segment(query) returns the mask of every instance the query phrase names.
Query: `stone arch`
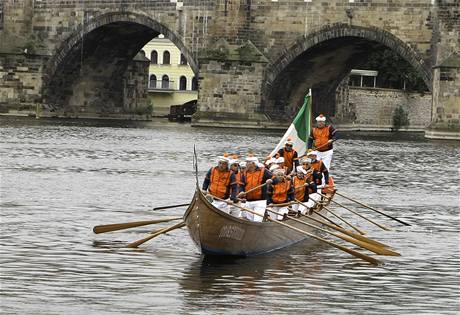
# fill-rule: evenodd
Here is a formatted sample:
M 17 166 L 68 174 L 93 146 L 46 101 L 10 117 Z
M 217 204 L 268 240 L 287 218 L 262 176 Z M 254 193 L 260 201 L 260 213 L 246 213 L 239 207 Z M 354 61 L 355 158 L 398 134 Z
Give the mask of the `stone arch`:
M 266 83 L 272 83 L 280 73 L 294 60 L 307 50 L 323 42 L 334 39 L 345 37 L 355 37 L 365 39 L 379 43 L 395 51 L 417 70 L 421 75 L 427 86 L 431 89 L 432 79 L 431 68 L 425 61 L 421 54 L 416 51 L 403 41 L 391 33 L 382 29 L 375 27 L 369 27 L 355 26 L 347 24 L 339 23 L 324 27 L 305 36 L 301 36 L 283 50 L 278 58 L 266 68 Z
M 47 64 L 46 70 L 46 74 L 51 75 L 55 72 L 66 56 L 73 48 L 85 35 L 102 26 L 116 22 L 128 22 L 136 24 L 140 24 L 150 28 L 163 35 L 174 43 L 181 51 L 185 56 L 190 66 L 195 73 L 198 73 L 199 67 L 190 50 L 185 45 L 178 35 L 163 24 L 156 21 L 148 16 L 132 12 L 111 12 L 102 14 L 91 19 L 83 25 L 79 25 L 72 33 L 62 44 L 56 51 L 53 56 Z
M 319 82 L 322 90 L 328 89 L 331 94 L 331 86 L 341 81 L 348 73 L 345 68 L 345 64 L 349 61 L 371 49 L 386 47 L 391 49 L 397 53 L 404 59 L 420 74 L 428 88 L 432 89 L 432 76 L 430 66 L 424 59 L 421 54 L 399 38 L 385 30 L 375 27 L 364 27 L 339 23 L 326 26 L 305 36 L 301 36 L 285 48 L 273 62 L 268 65 L 265 70 L 262 91 L 262 109 L 267 115 L 271 111 L 277 116 L 277 111 L 289 104 L 295 107 L 288 110 L 295 112 L 297 106 L 301 104 L 306 86 L 312 83 L 311 74 L 300 75 L 296 76 L 296 72 L 303 67 L 308 67 L 312 66 L 311 58 L 316 59 L 329 57 L 336 62 L 343 55 L 344 61 L 342 68 L 338 67 L 334 69 L 336 78 L 329 71 L 328 85 L 324 82 Z M 293 77 L 293 81 L 283 86 L 282 81 Z M 301 82 L 310 75 L 309 84 Z

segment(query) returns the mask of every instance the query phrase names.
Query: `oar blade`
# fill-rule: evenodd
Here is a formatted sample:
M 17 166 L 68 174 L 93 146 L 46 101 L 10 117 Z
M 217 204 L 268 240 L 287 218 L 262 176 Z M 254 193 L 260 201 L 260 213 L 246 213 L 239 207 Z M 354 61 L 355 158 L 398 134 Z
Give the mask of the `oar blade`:
M 140 245 L 160 235 L 181 227 L 185 226 L 185 222 L 182 221 L 172 226 L 164 228 L 159 231 L 144 238 L 137 241 L 131 243 L 126 246 L 129 248 L 136 248 Z
M 178 220 L 183 218 L 181 217 L 172 217 L 174 218 L 170 218 L 151 220 L 143 221 L 139 221 L 124 223 L 101 225 L 95 226 L 92 231 L 96 234 L 105 233 L 120 230 L 132 228 L 142 226 L 153 224 L 168 222 L 175 220 Z

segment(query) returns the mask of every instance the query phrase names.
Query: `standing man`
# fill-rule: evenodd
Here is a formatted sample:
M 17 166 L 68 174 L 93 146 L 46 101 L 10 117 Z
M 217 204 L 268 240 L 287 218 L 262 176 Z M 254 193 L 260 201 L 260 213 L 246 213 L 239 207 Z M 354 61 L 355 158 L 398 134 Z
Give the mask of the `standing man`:
M 284 148 L 281 148 L 278 152 L 279 156 L 284 158 L 284 164 L 287 168 L 287 174 L 290 174 L 298 165 L 298 154 L 294 148 L 293 147 L 294 143 L 289 137 L 285 144 Z
M 226 199 L 230 197 L 232 201 L 236 200 L 237 184 L 235 176 L 229 168 L 229 159 L 223 156 L 219 156 L 217 161 L 218 163 L 217 167 L 212 167 L 207 173 L 203 183 L 202 189 L 205 194 L 209 191 L 211 195 L 222 199 Z M 222 201 L 214 200 L 212 203 L 215 207 L 228 213 L 229 209 L 228 204 Z
M 332 125 L 326 125 L 326 117 L 322 114 L 315 118 L 317 122 L 317 127 L 312 129 L 310 136 L 308 140 L 308 149 L 311 149 L 313 146 L 313 141 L 318 154 L 317 159 L 322 160 L 328 170 L 330 168 L 333 152 L 333 143 L 336 139 L 336 131 Z

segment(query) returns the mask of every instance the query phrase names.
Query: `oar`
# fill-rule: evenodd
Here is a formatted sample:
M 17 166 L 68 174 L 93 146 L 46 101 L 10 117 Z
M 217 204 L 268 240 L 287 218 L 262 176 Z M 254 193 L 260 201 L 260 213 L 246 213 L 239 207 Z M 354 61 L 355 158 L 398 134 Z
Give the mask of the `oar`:
M 323 242 L 329 244 L 329 245 L 344 251 L 354 256 L 362 259 L 374 265 L 379 265 L 380 261 L 374 258 L 343 246 L 327 240 L 308 232 L 304 231 L 300 229 L 285 223 L 275 220 L 274 220 L 269 217 L 267 217 L 268 220 L 277 224 L 282 225 L 288 228 L 296 231 L 302 234 L 306 235 L 315 239 Z M 264 216 L 247 208 L 237 205 L 232 202 L 227 201 L 223 199 L 213 196 L 213 198 L 231 205 L 258 216 L 264 217 Z
M 247 191 L 243 192 L 241 192 L 245 195 L 246 195 L 252 192 L 253 191 L 254 191 L 265 186 L 266 185 L 268 184 L 266 182 L 253 188 Z
M 296 202 L 302 205 L 308 209 L 310 209 L 316 214 L 327 221 L 336 226 L 340 228 L 343 228 L 339 224 L 333 221 L 327 217 L 323 215 L 319 212 L 315 210 L 312 208 L 310 208 L 305 204 L 301 202 L 297 199 L 295 199 Z
M 327 145 L 329 145 L 329 143 L 326 143 L 318 147 L 315 147 L 315 150 L 317 150 Z M 336 141 L 338 139 L 332 139 L 332 143 Z
M 358 204 L 364 207 L 374 211 L 387 217 L 399 222 L 404 225 L 409 226 L 411 226 L 411 224 L 405 222 L 392 216 L 385 213 L 379 210 L 362 203 L 350 197 L 348 197 L 340 193 L 336 192 L 338 195 L 349 200 Z
M 320 224 L 324 225 L 330 228 L 340 232 L 344 234 L 346 234 L 354 238 L 371 244 L 376 246 L 385 247 L 389 247 L 389 246 L 380 242 L 371 239 L 356 233 L 346 230 L 339 226 L 335 226 L 335 225 L 315 218 L 309 215 L 303 214 L 299 212 L 298 213 L 302 216 L 308 218 L 308 219 Z M 314 211 L 315 213 L 320 215 L 318 212 Z M 294 209 L 291 210 L 295 211 Z
M 324 209 L 329 213 L 336 217 L 347 225 L 349 226 L 359 233 L 363 235 L 367 234 L 361 230 L 353 225 L 343 218 L 325 206 L 321 204 L 320 204 L 323 210 Z M 311 199 L 315 204 L 319 204 L 319 202 L 313 199 Z
M 160 235 L 175 229 L 181 228 L 181 227 L 185 226 L 185 222 L 182 221 L 174 225 L 160 230 L 149 236 L 129 244 L 129 245 L 126 246 L 129 248 L 135 248 L 144 243 Z
M 191 203 L 184 203 L 186 204 L 181 204 L 168 206 L 156 207 L 151 210 L 155 210 L 153 211 L 158 210 L 173 208 L 185 206 L 187 206 Z
M 351 212 L 360 217 L 377 226 L 384 230 L 390 231 L 391 229 L 388 228 L 368 218 L 353 210 L 336 201 L 325 196 L 321 194 L 320 195 L 322 196 L 336 204 Z
M 102 225 L 95 226 L 92 231 L 97 234 L 126 229 L 136 227 L 166 222 L 182 219 L 182 217 L 172 217 L 174 218 L 169 218 L 152 220 L 144 221 L 140 221 L 125 223 L 112 224 Z
M 380 255 L 395 256 L 400 256 L 400 254 L 389 249 L 384 247 L 379 247 L 371 244 L 351 237 L 346 235 L 342 235 L 322 228 L 316 225 L 305 222 L 294 217 L 287 215 L 288 218 L 294 221 L 319 230 L 356 245 Z M 270 212 L 279 215 L 283 215 L 267 208 L 266 210 Z

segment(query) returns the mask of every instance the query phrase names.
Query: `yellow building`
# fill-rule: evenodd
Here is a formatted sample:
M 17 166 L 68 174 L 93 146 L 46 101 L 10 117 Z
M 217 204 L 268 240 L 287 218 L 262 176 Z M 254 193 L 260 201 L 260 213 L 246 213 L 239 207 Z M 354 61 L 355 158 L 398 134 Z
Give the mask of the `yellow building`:
M 153 116 L 164 116 L 169 114 L 170 106 L 183 104 L 193 100 L 197 100 L 198 95 L 197 86 L 197 79 L 194 73 L 181 51 L 169 40 L 160 34 L 157 38 L 155 38 L 145 45 L 142 50 L 150 61 L 149 74 L 149 84 L 148 89 L 150 102 L 153 106 Z

